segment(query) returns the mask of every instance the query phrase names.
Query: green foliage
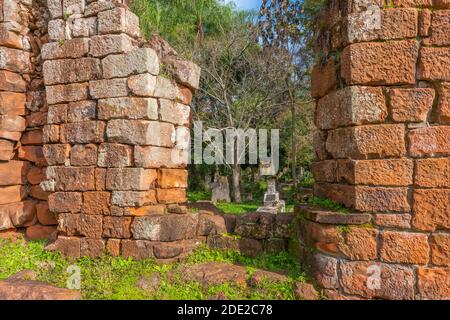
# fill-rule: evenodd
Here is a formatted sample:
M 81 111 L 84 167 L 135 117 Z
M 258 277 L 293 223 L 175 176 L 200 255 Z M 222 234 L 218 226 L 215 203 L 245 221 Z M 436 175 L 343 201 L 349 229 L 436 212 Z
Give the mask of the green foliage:
M 173 47 L 187 58 L 192 58 L 194 47 L 198 45 L 204 37 L 208 37 L 216 35 L 222 32 L 231 22 L 235 16 L 235 12 L 232 5 L 224 5 L 221 1 L 215 0 L 134 0 L 131 5 L 131 9 L 139 16 L 142 33 L 147 37 L 153 34 L 158 34 L 170 42 Z
M 309 199 L 308 198 L 308 203 L 323 208 L 342 213 L 348 213 L 349 211 L 346 207 L 341 204 L 335 202 L 330 199 L 327 198 L 313 197 Z
M 166 265 L 159 265 L 152 259 L 137 261 L 118 257 L 114 258 L 108 256 L 96 259 L 84 258 L 73 260 L 62 257 L 59 253 L 44 251 L 44 242 L 25 242 L 21 240 L 14 242 L 0 239 L 0 279 L 6 278 L 26 268 L 32 270 L 37 274 L 38 280 L 48 282 L 60 287 L 65 287 L 68 276 L 67 268 L 74 263 L 81 269 L 81 289 L 83 298 L 96 300 L 103 299 L 113 300 L 174 299 L 206 299 L 218 293 L 223 293 L 230 299 L 293 299 L 292 286 L 293 281 L 306 281 L 306 276 L 296 259 L 288 253 L 272 254 L 262 254 L 252 259 L 237 252 L 212 250 L 206 247 L 200 247 L 189 256 L 185 262 Z M 204 287 L 199 283 L 192 281 L 186 281 L 182 278 L 183 270 L 193 264 L 211 261 L 218 261 L 246 266 L 249 276 L 256 268 L 273 271 L 282 272 L 289 275 L 287 283 L 278 284 L 264 283 L 256 288 L 245 288 L 227 283 L 215 286 Z M 143 276 L 156 275 L 160 280 L 159 286 L 152 292 L 144 291 L 136 286 L 137 281 Z
M 212 200 L 211 199 L 211 192 L 203 191 L 188 191 L 187 193 L 187 197 L 189 202 L 206 201 Z
M 217 206 L 217 208 L 225 213 L 230 214 L 239 215 L 244 214 L 250 212 L 255 212 L 261 204 L 255 203 L 234 203 L 218 202 L 216 206 Z
M 286 273 L 292 279 L 298 281 L 306 281 L 307 277 L 296 258 L 287 252 L 284 252 L 276 254 L 261 254 L 256 257 L 250 257 L 246 256 L 241 253 L 233 251 L 228 251 L 212 250 L 206 247 L 200 247 L 189 256 L 186 262 L 191 264 L 211 261 L 232 263 L 246 266 L 249 270 L 256 269 L 262 269 L 270 271 Z

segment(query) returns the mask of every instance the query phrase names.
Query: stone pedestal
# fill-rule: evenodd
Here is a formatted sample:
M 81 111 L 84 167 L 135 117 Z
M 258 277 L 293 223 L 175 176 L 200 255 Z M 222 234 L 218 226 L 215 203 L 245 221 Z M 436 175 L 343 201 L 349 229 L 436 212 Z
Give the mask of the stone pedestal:
M 276 189 L 276 178 L 268 178 L 268 189 L 264 196 L 264 205 L 258 208 L 256 212 L 267 213 L 273 213 L 271 214 L 284 213 L 285 211 L 285 200 L 280 200 L 280 196 Z

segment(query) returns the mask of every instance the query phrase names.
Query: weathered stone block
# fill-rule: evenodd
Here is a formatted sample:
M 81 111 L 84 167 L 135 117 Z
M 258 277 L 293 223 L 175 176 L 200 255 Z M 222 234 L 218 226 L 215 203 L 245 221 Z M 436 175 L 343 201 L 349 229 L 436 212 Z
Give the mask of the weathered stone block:
M 100 239 L 82 238 L 81 237 L 80 244 L 80 255 L 84 257 L 97 258 L 104 256 L 105 252 L 105 241 Z
M 397 263 L 420 264 L 427 264 L 429 259 L 430 251 L 428 240 L 428 235 L 419 233 L 384 231 L 381 235 L 380 257 L 383 261 Z
M 173 214 L 169 215 L 153 215 L 142 217 L 135 217 L 131 226 L 131 229 L 134 239 L 158 241 L 168 242 L 194 238 L 195 236 L 196 230 L 193 226 L 197 225 L 198 216 L 189 214 L 185 215 L 180 215 Z
M 188 157 L 188 153 L 184 150 L 180 150 L 151 146 L 142 147 L 140 146 L 135 146 L 134 157 L 136 166 L 140 167 L 149 168 L 181 168 L 187 166 Z
M 133 150 L 132 146 L 117 144 L 104 143 L 99 146 L 98 151 L 98 161 L 97 163 L 99 167 L 109 168 L 114 167 L 127 167 L 133 165 Z
M 118 78 L 116 79 L 103 80 L 91 81 L 89 83 L 89 87 L 90 95 L 95 99 L 109 98 L 120 97 L 124 97 L 128 95 L 127 80 L 126 78 Z
M 42 145 L 43 143 L 43 134 L 42 130 L 36 129 L 38 130 L 31 130 L 24 132 L 21 139 L 21 143 L 24 145 Z
M 0 45 L 3 46 L 11 48 L 19 49 L 23 49 L 23 43 L 22 38 L 19 34 L 18 35 L 12 27 L 11 29 L 11 25 L 7 23 L 0 23 Z
M 153 256 L 153 247 L 154 243 L 150 241 L 142 240 L 122 240 L 122 256 L 126 258 L 131 258 L 137 260 L 152 258 Z
M 414 9 L 390 8 L 382 9 L 377 6 L 375 7 L 371 7 L 367 10 L 348 15 L 346 21 L 346 30 L 347 40 L 349 43 L 370 41 L 375 40 L 389 40 L 411 38 L 416 37 L 418 32 L 418 11 Z
M 158 105 L 156 99 L 146 98 L 140 98 L 126 97 L 122 98 L 115 98 L 98 100 L 98 119 L 107 120 L 119 118 L 138 120 L 136 119 L 154 120 L 158 120 Z
M 18 151 L 18 158 L 22 160 L 26 160 L 34 163 L 41 166 L 46 164 L 46 160 L 44 156 L 43 151 L 41 146 L 21 146 Z
M 67 120 L 67 113 L 68 105 L 66 104 L 59 104 L 55 105 L 52 105 L 48 107 L 47 119 L 47 123 L 50 124 L 58 124 L 65 123 Z
M 53 243 L 47 247 L 48 250 L 61 252 L 64 256 L 75 257 L 73 258 L 78 258 L 80 257 L 80 253 L 81 243 L 80 238 L 72 237 L 59 236 L 57 240 Z
M 120 255 L 121 244 L 121 240 L 119 239 L 107 239 L 106 246 L 106 250 L 109 255 L 113 257 L 116 257 Z
M 7 115 L 14 116 L 25 115 L 25 95 L 21 93 L 7 92 L 0 92 L 0 115 Z
M 416 72 L 416 62 L 419 52 L 419 43 L 414 39 L 412 40 L 393 41 L 372 43 L 358 43 L 349 45 L 343 50 L 341 58 L 341 75 L 348 84 L 392 85 L 397 84 L 414 84 L 416 80 L 415 76 Z
M 173 125 L 171 124 L 154 121 L 134 120 L 112 120 L 108 122 L 106 133 L 109 142 L 114 142 L 138 145 L 153 145 L 167 147 L 172 147 L 175 142 L 175 130 Z
M 49 208 L 51 212 L 59 213 L 70 212 L 74 213 L 81 212 L 82 204 L 82 193 L 78 192 L 55 192 L 50 195 L 48 200 Z
M 28 73 L 30 70 L 30 55 L 28 52 L 21 50 L 4 47 L 0 47 L 0 55 L 3 59 L 0 59 L 0 69 L 6 70 L 19 73 Z
M 140 36 L 139 23 L 139 18 L 134 14 L 128 10 L 124 8 L 119 7 L 114 9 L 98 13 L 98 30 L 99 34 L 108 34 L 125 33 L 132 37 L 136 38 Z
M 442 233 L 436 233 L 431 236 L 431 262 L 436 265 L 445 266 L 450 266 L 450 234 Z
M 326 143 L 326 150 L 335 158 L 343 158 L 362 159 L 394 157 L 400 157 L 405 154 L 404 129 L 404 125 L 396 125 L 387 124 L 383 125 L 370 125 L 336 129 L 328 132 L 328 137 Z
M 412 218 L 410 214 L 400 214 L 396 213 L 392 214 L 375 214 L 374 217 L 374 223 L 379 226 L 391 228 L 410 229 L 411 227 L 411 220 Z
M 59 59 L 70 58 L 74 59 L 84 57 L 89 51 L 89 39 L 83 38 L 77 38 L 68 40 L 63 43 L 55 42 L 50 42 L 43 45 L 41 51 L 41 56 L 43 60 Z
M 8 162 L 0 162 L 0 186 L 12 185 L 16 185 L 23 184 L 27 181 L 27 173 L 30 168 L 30 163 L 22 161 L 17 161 L 13 160 Z
M 161 189 L 157 188 L 156 193 L 157 199 L 159 203 L 184 203 L 187 201 L 186 194 L 186 190 L 184 189 L 173 188 L 169 189 Z
M 43 135 L 42 138 L 44 143 L 59 143 L 60 141 L 60 127 L 57 125 L 45 125 L 42 130 Z
M 63 0 L 63 13 L 67 15 L 78 14 L 83 14 L 85 9 L 86 1 L 87 0 Z
M 316 107 L 315 120 L 316 126 L 320 129 L 332 129 L 343 126 L 357 125 L 383 122 L 387 116 L 387 109 L 385 99 L 381 88 L 375 87 L 370 87 L 352 86 L 332 93 L 320 99 Z
M 450 220 L 447 215 L 450 211 L 450 189 L 415 189 L 413 195 L 413 209 L 414 213 L 412 222 L 415 229 L 426 231 L 434 231 L 437 229 L 450 229 Z
M 116 35 L 109 35 L 93 36 L 90 40 L 90 54 L 95 57 L 102 57 L 111 54 L 120 54 L 130 52 L 136 48 L 134 44 L 133 39 L 125 34 L 120 34 Z
M 413 174 L 414 164 L 412 160 L 404 159 L 388 159 L 384 160 L 337 160 L 337 167 L 334 171 L 337 176 L 337 181 L 351 184 L 393 186 L 407 186 L 413 183 Z M 330 168 L 332 171 L 334 168 Z
M 191 134 L 189 127 L 179 126 L 175 128 L 177 129 L 176 130 L 175 149 L 188 151 L 189 152 L 188 150 L 190 150 Z
M 85 121 L 96 120 L 96 105 L 95 101 L 80 101 L 78 102 L 73 102 L 69 103 L 68 107 L 67 116 L 67 122 L 81 122 Z
M 315 65 L 312 71 L 311 78 L 311 93 L 312 97 L 317 98 L 323 97 L 329 91 L 337 86 L 337 82 L 336 65 L 335 60 L 332 58 L 327 61 L 327 63 L 323 65 Z
M 0 230 L 5 230 L 10 228 L 19 227 L 27 227 L 36 223 L 36 202 L 31 200 L 26 200 L 19 202 L 13 203 L 0 205 Z
M 416 167 L 414 183 L 421 187 L 429 188 L 450 187 L 450 158 L 436 158 L 434 159 L 420 159 L 416 160 Z
M 47 179 L 55 181 L 55 191 L 84 191 L 95 190 L 95 183 L 94 168 L 84 167 L 49 167 L 46 172 L 47 176 Z
M 75 144 L 80 143 L 99 143 L 103 142 L 105 130 L 105 125 L 103 122 L 95 121 L 89 121 L 85 122 L 81 122 L 64 124 L 61 125 L 61 141 L 67 143 Z
M 128 86 L 133 94 L 138 96 L 149 97 L 158 96 L 155 94 L 157 83 L 157 77 L 148 73 L 136 75 L 129 77 L 128 82 Z M 173 98 L 174 96 L 170 97 Z
M 86 237 L 91 238 L 98 239 L 102 237 L 102 216 L 96 215 L 90 215 L 80 214 L 79 219 L 80 230 L 80 234 Z
M 437 10 L 432 13 L 431 36 L 431 40 L 432 44 L 437 46 L 450 45 L 450 26 L 449 22 L 450 18 L 450 10 Z
M 173 80 L 166 78 L 162 76 L 158 76 L 156 79 L 156 85 L 154 93 L 154 97 L 172 100 L 176 97 L 179 101 L 183 103 L 180 98 L 180 91 L 177 85 Z M 185 102 L 184 104 L 190 104 Z
M 420 88 L 415 89 L 395 89 L 389 90 L 390 98 L 390 104 L 392 112 L 392 117 L 395 122 L 426 122 L 427 116 L 433 105 L 435 94 L 434 89 Z
M 191 112 L 190 107 L 176 102 L 164 99 L 160 99 L 160 111 L 159 111 L 162 121 L 171 122 L 171 123 L 183 126 L 184 125 L 189 125 L 190 123 Z
M 114 217 L 108 216 L 103 218 L 103 237 L 108 238 L 114 238 L 127 239 L 131 237 L 131 233 L 130 229 L 132 218 L 130 217 Z
M 83 195 L 83 210 L 82 208 L 83 213 L 90 215 L 108 215 L 110 212 L 109 207 L 110 209 L 110 196 L 111 196 L 109 192 L 97 191 L 93 191 L 91 192 L 84 192 Z
M 116 205 L 120 207 L 129 207 L 142 206 L 152 204 L 157 204 L 155 190 L 149 190 L 147 191 L 113 191 L 112 194 L 111 204 Z
M 10 186 L 0 187 L 0 204 L 8 204 L 12 203 L 19 202 L 24 199 L 28 195 L 28 191 L 25 187 L 18 185 L 14 186 Z
M 97 146 L 93 144 L 88 144 L 84 145 L 75 145 L 71 148 L 70 155 L 70 164 L 73 166 L 95 166 L 97 163 Z
M 372 262 L 342 261 L 339 267 L 341 275 L 340 283 L 344 292 L 348 294 L 357 294 L 366 298 L 377 298 L 388 299 L 407 300 L 414 299 L 414 288 L 415 280 L 414 272 L 411 268 L 399 265 L 378 263 Z M 372 280 L 375 272 L 379 275 L 380 282 Z
M 190 61 L 178 60 L 170 59 L 167 61 L 165 61 L 166 66 L 171 74 L 176 78 L 177 82 L 188 87 L 194 90 L 198 90 L 199 88 L 201 69 L 198 65 Z
M 5 70 L 0 70 L 0 90 L 18 92 L 25 92 L 26 88 L 26 83 L 20 74 L 19 74 Z
M 159 60 L 155 51 L 150 48 L 140 48 L 127 53 L 118 55 L 110 55 L 103 59 L 102 62 L 103 76 L 108 79 L 113 78 L 127 77 L 133 74 L 138 74 L 149 73 L 153 75 L 159 75 Z
M 434 127 L 427 127 L 410 130 L 408 134 L 409 146 L 409 154 L 413 157 L 433 156 L 440 155 L 450 155 L 450 126 L 436 126 Z
M 418 283 L 417 285 L 421 300 L 422 299 L 430 299 L 435 300 L 440 299 L 447 300 L 450 295 L 450 284 L 448 279 L 450 278 L 450 268 L 439 268 L 419 267 L 417 273 Z
M 64 41 L 66 38 L 66 28 L 65 21 L 62 19 L 56 19 L 54 20 L 50 20 L 48 23 L 48 32 L 49 40 L 52 41 L 59 41 L 57 42 Z
M 408 189 L 399 187 L 382 187 L 360 186 L 353 186 L 338 184 L 316 183 L 314 187 L 314 193 L 316 196 L 329 198 L 336 202 L 344 204 L 347 207 L 363 212 L 407 212 L 411 209 L 408 202 Z
M 177 169 L 161 169 L 159 170 L 158 171 L 158 183 L 159 187 L 164 188 L 187 188 L 188 173 L 187 170 Z
M 419 73 L 418 77 L 422 80 L 435 80 L 450 81 L 450 72 L 449 68 L 445 68 L 450 64 L 450 48 L 440 47 L 421 47 L 420 55 L 418 67 Z
M 46 160 L 46 163 L 51 166 L 56 165 L 64 165 L 68 163 L 69 156 L 71 149 L 69 144 L 48 144 L 43 146 L 43 154 Z
M 314 177 L 315 181 L 324 182 L 336 182 L 336 178 L 337 162 L 336 160 L 327 160 L 323 161 L 317 162 L 312 163 L 311 168 L 312 173 Z
M 20 116 L 2 115 L 0 115 L 0 128 L 3 130 L 11 132 L 21 132 L 25 131 L 26 127 L 26 123 L 24 118 Z
M 2 140 L 0 140 L 0 160 L 5 161 L 12 159 L 12 158 L 14 155 L 14 143 L 10 141 Z
M 88 83 L 73 83 L 75 84 L 60 85 L 50 86 L 46 86 L 46 93 L 47 101 L 48 105 L 68 102 L 86 100 L 88 99 Z
M 73 20 L 69 27 L 71 32 L 72 37 L 91 37 L 97 35 L 98 31 L 97 30 L 97 18 L 95 17 L 90 17 L 86 18 L 77 18 Z
M 156 170 L 137 168 L 107 168 L 106 183 L 106 190 L 131 191 L 144 191 L 149 190 L 155 181 L 157 177 Z
M 438 90 L 439 94 L 438 109 L 438 121 L 441 123 L 446 124 L 450 124 L 450 83 L 441 83 Z
M 47 0 L 47 7 L 49 11 L 50 15 L 50 16 L 52 19 L 61 18 L 63 15 L 62 5 L 62 1 L 60 0 Z

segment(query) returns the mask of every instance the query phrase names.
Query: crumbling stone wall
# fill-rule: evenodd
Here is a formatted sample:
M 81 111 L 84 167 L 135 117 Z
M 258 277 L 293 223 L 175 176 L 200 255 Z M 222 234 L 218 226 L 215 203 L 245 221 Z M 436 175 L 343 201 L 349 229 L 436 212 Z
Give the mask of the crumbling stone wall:
M 450 299 L 450 99 L 450 2 L 433 0 L 414 1 L 396 0 L 391 1 L 369 0 L 331 0 L 322 19 L 325 25 L 319 36 L 316 47 L 320 60 L 313 71 L 312 94 L 317 99 L 315 123 L 318 129 L 315 138 L 316 162 L 312 165 L 316 183 L 314 189 L 315 195 L 330 198 L 361 214 L 356 216 L 319 212 L 314 208 L 299 208 L 304 218 L 300 224 L 299 233 L 315 277 L 332 298 Z
M 193 92 L 198 89 L 200 69 L 195 65 L 179 59 L 163 40 L 156 38 L 149 44 L 140 38 L 139 19 L 120 1 L 47 0 L 51 19 L 48 23 L 49 42 L 42 47 L 43 70 L 48 108 L 47 124 L 44 128 L 44 143 L 43 152 L 47 161 L 46 181 L 41 184 L 49 194 L 49 209 L 58 219 L 58 239 L 49 247 L 75 257 L 82 255 L 96 257 L 106 253 L 136 258 L 154 257 L 161 259 L 175 258 L 189 251 L 196 241 L 198 214 L 188 213 L 185 206 L 179 205 L 186 202 L 187 173 L 186 169 L 190 135 L 190 104 Z
M 1 0 L 0 5 L 0 232 L 3 233 L 18 229 L 25 230 L 25 234 L 28 239 L 39 239 L 46 238 L 56 230 L 56 219 L 48 210 L 47 201 L 48 193 L 42 190 L 39 184 L 43 179 L 43 169 L 46 163 L 42 151 L 42 127 L 46 122 L 46 115 L 47 107 L 45 97 L 45 90 L 42 77 L 42 61 L 40 57 L 40 48 L 47 40 L 47 31 L 46 20 L 48 16 L 45 1 L 27 0 Z

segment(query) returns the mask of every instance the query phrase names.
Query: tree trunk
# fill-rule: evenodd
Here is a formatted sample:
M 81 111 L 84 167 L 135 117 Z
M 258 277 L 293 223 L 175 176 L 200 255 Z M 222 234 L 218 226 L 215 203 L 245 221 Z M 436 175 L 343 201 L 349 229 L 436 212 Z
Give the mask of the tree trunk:
M 234 163 L 232 167 L 232 176 L 233 194 L 234 202 L 240 203 L 242 202 L 240 188 L 240 166 L 238 163 Z
M 296 169 L 297 163 L 297 152 L 296 139 L 295 141 L 296 135 L 295 137 L 296 129 L 296 113 L 295 102 L 292 94 L 290 91 L 291 105 L 292 129 L 291 144 L 291 158 L 292 172 L 293 182 L 296 189 L 298 182 L 298 181 Z

